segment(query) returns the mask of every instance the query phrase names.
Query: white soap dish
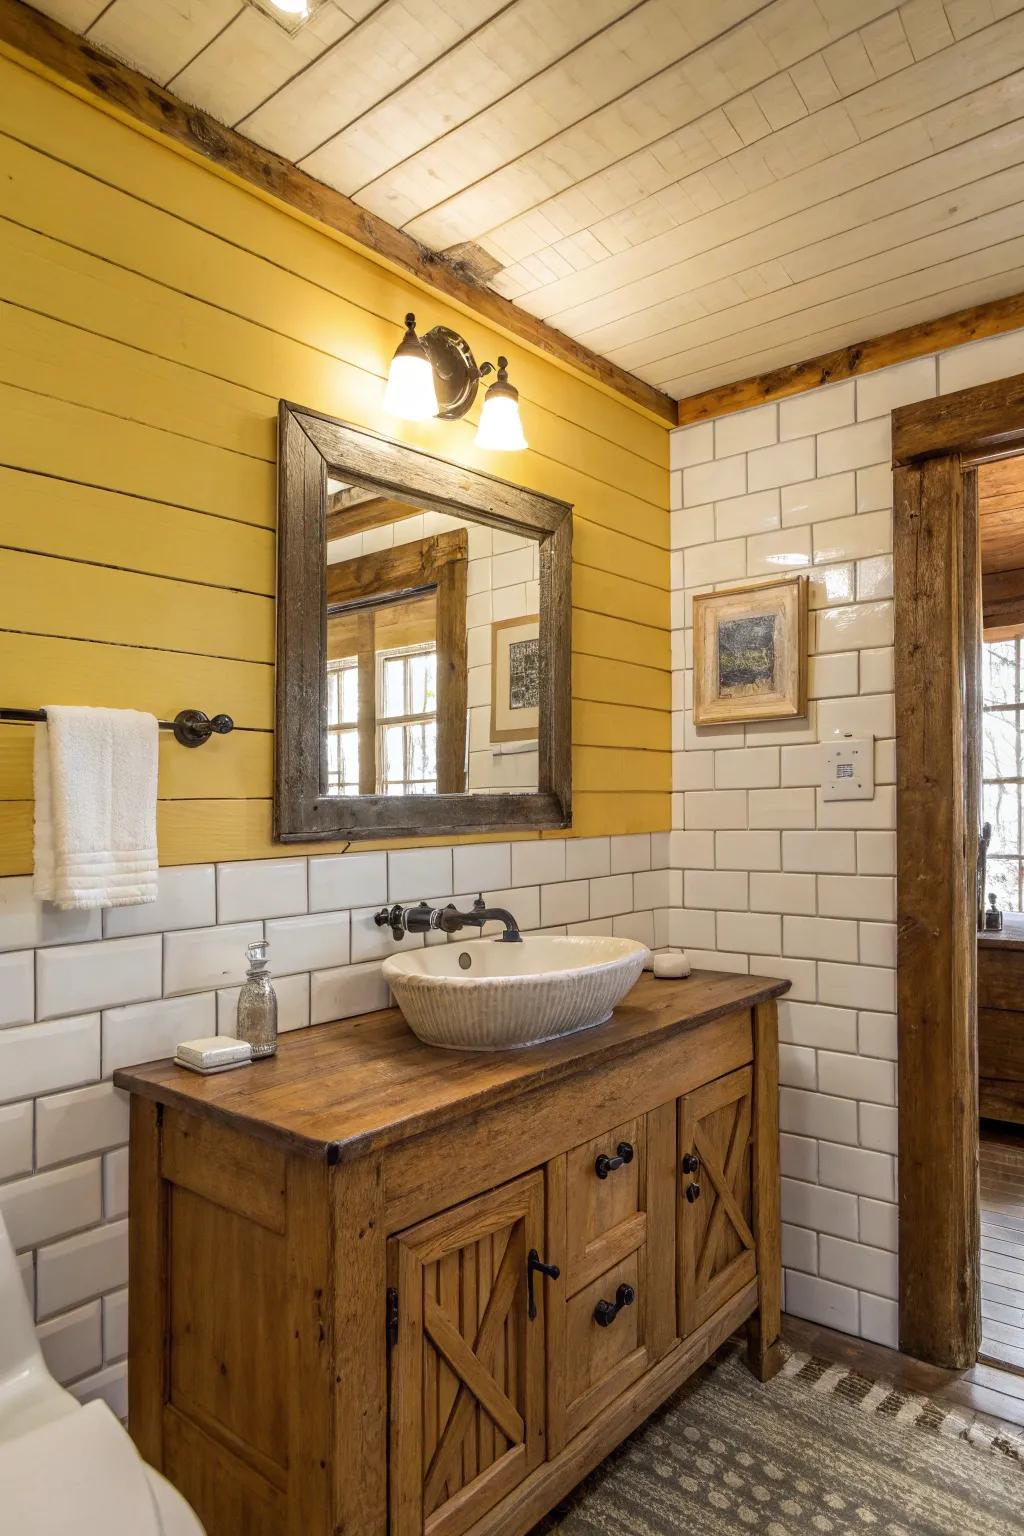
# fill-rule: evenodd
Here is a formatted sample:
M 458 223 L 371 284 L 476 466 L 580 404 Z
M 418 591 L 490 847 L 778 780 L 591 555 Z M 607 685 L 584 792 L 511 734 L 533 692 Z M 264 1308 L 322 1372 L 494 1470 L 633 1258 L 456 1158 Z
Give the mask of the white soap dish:
M 175 1059 L 176 1064 L 203 1075 L 210 1075 L 252 1064 L 251 1043 L 228 1036 L 219 1037 L 213 1036 L 179 1043 L 176 1050 Z

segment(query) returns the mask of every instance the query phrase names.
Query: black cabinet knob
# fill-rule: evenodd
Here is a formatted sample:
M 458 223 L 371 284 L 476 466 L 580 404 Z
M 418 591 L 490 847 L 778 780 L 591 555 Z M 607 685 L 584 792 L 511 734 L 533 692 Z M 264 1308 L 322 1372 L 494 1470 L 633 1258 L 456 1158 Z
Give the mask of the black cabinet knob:
M 635 1155 L 633 1145 L 625 1141 L 619 1143 L 617 1149 L 617 1155 L 613 1157 L 606 1154 L 599 1155 L 595 1162 L 595 1173 L 598 1178 L 603 1180 L 607 1178 L 610 1173 L 632 1162 Z
M 598 1326 L 607 1327 L 613 1323 L 621 1310 L 634 1304 L 635 1300 L 635 1291 L 633 1286 L 624 1283 L 617 1288 L 615 1301 L 599 1300 L 594 1311 L 594 1320 Z
M 701 1187 L 695 1183 L 689 1183 L 686 1188 L 685 1193 L 687 1201 L 692 1204 L 701 1197 Z
M 686 1153 L 682 1159 L 682 1170 L 688 1174 L 696 1174 L 700 1168 L 700 1159 L 695 1153 Z

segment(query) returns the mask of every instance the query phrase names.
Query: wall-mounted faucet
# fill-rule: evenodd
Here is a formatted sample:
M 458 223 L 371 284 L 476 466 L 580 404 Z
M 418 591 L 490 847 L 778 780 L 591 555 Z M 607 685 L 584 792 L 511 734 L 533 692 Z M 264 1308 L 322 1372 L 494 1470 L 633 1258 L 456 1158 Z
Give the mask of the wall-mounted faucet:
M 504 930 L 498 942 L 521 942 L 521 935 L 515 918 L 506 909 L 486 907 L 481 893 L 475 901 L 470 912 L 459 912 L 452 903 L 442 908 L 433 908 L 423 901 L 412 907 L 403 907 L 397 903 L 376 913 L 374 920 L 378 927 L 389 926 L 396 941 L 400 940 L 408 933 L 425 933 L 433 930 L 453 935 L 465 927 L 482 928 L 489 920 L 503 923 Z

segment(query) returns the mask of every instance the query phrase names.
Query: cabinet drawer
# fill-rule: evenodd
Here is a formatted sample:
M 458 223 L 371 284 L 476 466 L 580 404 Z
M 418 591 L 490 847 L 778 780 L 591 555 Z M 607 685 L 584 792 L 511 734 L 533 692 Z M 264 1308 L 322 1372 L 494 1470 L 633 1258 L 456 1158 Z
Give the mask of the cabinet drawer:
M 567 1152 L 565 1174 L 566 1204 L 566 1235 L 565 1258 L 567 1289 L 570 1295 L 604 1272 L 628 1252 L 636 1249 L 646 1236 L 645 1192 L 646 1130 L 644 1117 L 626 1121 Z
M 646 1371 L 650 1360 L 647 1339 L 646 1250 L 641 1248 L 589 1283 L 566 1302 L 564 1312 L 564 1374 L 557 1397 L 562 1397 L 561 1403 L 553 1403 L 552 1438 L 559 1446 L 569 1441 L 607 1405 Z

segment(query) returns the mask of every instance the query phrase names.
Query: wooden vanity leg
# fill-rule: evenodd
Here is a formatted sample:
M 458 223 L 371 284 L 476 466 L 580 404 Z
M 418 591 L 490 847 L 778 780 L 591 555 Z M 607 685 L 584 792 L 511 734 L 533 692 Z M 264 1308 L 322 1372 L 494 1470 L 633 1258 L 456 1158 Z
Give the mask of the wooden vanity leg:
M 756 1244 L 759 1286 L 759 1307 L 747 1324 L 748 1365 L 762 1383 L 775 1375 L 785 1361 L 781 1343 L 781 1238 L 780 1213 L 778 1077 L 778 1030 L 776 1002 L 770 1001 L 753 1008 L 754 1042 L 753 1174 L 753 1227 Z
M 383 1204 L 383 1169 L 379 1154 L 331 1169 L 334 1245 L 334 1310 L 335 1364 L 333 1471 L 334 1522 L 329 1529 L 347 1536 L 380 1536 L 387 1528 L 387 1459 L 388 1445 L 386 1315 L 386 1238 Z

